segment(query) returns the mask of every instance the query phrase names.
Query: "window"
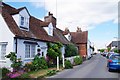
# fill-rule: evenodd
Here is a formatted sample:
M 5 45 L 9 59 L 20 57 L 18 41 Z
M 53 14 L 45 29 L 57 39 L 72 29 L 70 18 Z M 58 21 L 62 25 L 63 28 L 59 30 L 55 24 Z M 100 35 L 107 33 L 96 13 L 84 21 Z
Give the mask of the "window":
M 21 16 L 21 26 L 24 26 L 24 21 L 25 21 L 23 16 Z
M 31 58 L 35 57 L 35 52 L 36 48 L 35 50 L 35 44 L 25 44 L 25 58 Z
M 5 60 L 6 50 L 7 43 L 0 43 L 1 50 L 1 54 L 0 58 L 1 60 Z
M 44 56 L 44 52 L 42 52 L 42 56 Z
M 35 45 L 31 45 L 31 57 L 35 57 Z
M 25 46 L 25 58 L 30 58 L 30 46 L 31 45 L 27 44 Z
M 20 28 L 25 29 L 23 30 L 28 30 L 29 26 L 29 18 L 25 17 L 20 15 Z

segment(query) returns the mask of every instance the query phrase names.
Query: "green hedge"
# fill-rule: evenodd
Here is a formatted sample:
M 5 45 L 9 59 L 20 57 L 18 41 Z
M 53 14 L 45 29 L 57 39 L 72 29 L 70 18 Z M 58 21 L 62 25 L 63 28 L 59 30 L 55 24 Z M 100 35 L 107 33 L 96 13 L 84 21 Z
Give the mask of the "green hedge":
M 75 57 L 74 60 L 74 65 L 78 65 L 82 64 L 82 58 L 80 57 Z
M 0 68 L 0 72 L 2 72 L 2 76 L 3 78 L 8 76 L 5 76 L 11 71 L 6 68 Z
M 74 67 L 73 66 L 69 60 L 66 60 L 65 63 L 65 69 L 69 69 Z

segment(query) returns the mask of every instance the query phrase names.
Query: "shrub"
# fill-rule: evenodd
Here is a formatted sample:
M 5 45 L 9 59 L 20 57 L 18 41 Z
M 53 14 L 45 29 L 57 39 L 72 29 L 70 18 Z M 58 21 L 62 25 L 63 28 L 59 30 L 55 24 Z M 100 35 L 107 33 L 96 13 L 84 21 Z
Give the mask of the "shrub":
M 48 70 L 47 75 L 47 76 L 51 76 L 55 74 L 56 74 L 57 71 L 55 70 Z
M 69 57 L 78 55 L 78 51 L 76 46 L 72 44 L 67 44 L 65 47 L 65 57 Z
M 75 57 L 74 59 L 74 63 L 75 65 L 79 65 L 82 64 L 82 58 L 80 57 Z
M 47 63 L 44 57 L 41 57 L 40 60 L 40 64 L 39 62 L 40 66 L 40 69 L 47 69 L 48 68 Z
M 66 60 L 65 63 L 65 69 L 69 69 L 74 67 L 73 66 L 69 60 Z
M 6 55 L 7 56 L 5 57 L 10 59 L 12 63 L 11 66 L 13 69 L 15 71 L 20 69 L 22 65 L 22 62 L 20 58 L 18 60 L 15 52 L 10 52 L 10 54 Z
M 0 71 L 2 71 L 2 77 L 6 77 L 7 75 L 7 74 L 11 71 L 6 68 L 1 68 Z
M 26 72 L 33 71 L 34 70 L 34 66 L 33 66 L 32 62 L 28 62 L 30 63 L 26 63 L 24 67 L 24 68 Z
M 25 64 L 24 68 L 25 67 L 26 70 L 27 68 L 27 71 L 37 71 L 41 69 L 45 69 L 48 68 L 47 63 L 44 57 L 39 58 L 39 57 L 40 56 L 36 55 L 32 62 Z

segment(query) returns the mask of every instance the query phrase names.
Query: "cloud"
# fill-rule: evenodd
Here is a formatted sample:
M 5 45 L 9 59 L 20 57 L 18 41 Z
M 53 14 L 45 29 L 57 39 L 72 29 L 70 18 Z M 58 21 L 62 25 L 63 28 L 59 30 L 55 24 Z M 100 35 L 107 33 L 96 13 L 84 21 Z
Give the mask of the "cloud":
M 42 0 L 45 4 L 41 6 L 44 6 L 46 10 L 52 12 L 57 19 L 57 27 L 58 27 L 64 30 L 66 26 L 67 27 L 71 30 L 69 31 L 75 31 L 77 26 L 81 27 L 83 29 L 81 30 L 86 30 L 93 29 L 95 26 L 96 25 L 100 24 L 104 22 L 111 21 L 111 20 L 115 23 L 117 23 L 117 20 L 116 22 L 118 15 L 118 0 L 111 0 L 107 1 L 101 0 L 90 0 L 92 1 L 86 0 L 74 0 L 76 1 L 72 0 L 44 0 L 44 1 Z M 42 7 L 39 5 L 41 5 L 41 1 L 36 3 L 32 2 L 31 2 L 34 6 L 38 7 Z

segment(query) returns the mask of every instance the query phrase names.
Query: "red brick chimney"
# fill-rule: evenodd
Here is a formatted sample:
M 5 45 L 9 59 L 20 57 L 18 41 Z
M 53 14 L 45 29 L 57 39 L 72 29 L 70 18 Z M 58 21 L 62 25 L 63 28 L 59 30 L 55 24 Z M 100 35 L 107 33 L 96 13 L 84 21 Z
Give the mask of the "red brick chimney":
M 63 35 L 66 35 L 70 32 L 68 28 L 66 26 L 64 33 L 63 31 Z
M 45 16 L 44 19 L 45 22 L 52 22 L 54 28 L 55 26 L 56 28 L 56 19 L 53 15 L 52 13 L 48 12 L 48 16 Z
M 77 32 L 82 32 L 81 28 L 77 27 L 76 33 Z

